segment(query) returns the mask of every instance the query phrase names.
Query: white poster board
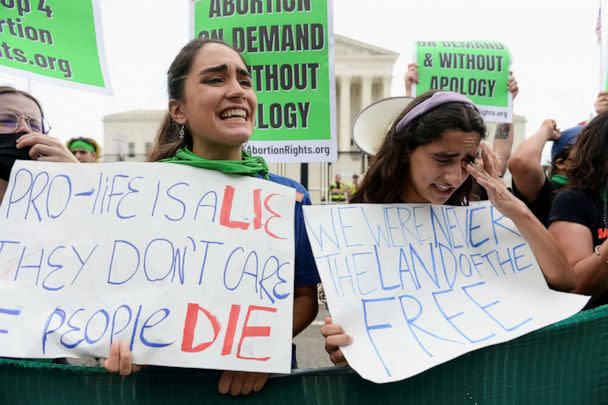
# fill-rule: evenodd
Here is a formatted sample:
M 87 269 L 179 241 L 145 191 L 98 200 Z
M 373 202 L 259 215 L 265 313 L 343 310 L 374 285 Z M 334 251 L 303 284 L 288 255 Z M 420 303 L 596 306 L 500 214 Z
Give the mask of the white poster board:
M 353 337 L 353 344 L 342 348 L 348 362 L 362 377 L 380 383 L 404 379 L 473 350 L 512 339 L 566 318 L 582 309 L 589 297 L 557 292 L 549 289 L 530 249 L 511 221 L 504 217 L 488 202 L 468 207 L 457 207 L 422 204 L 359 204 L 304 207 L 306 226 L 333 320 Z
M 295 190 L 269 181 L 166 163 L 66 164 L 57 163 L 16 162 L 0 211 L 0 356 L 32 358 L 74 357 L 84 355 L 107 357 L 111 341 L 122 340 L 130 343 L 134 363 L 188 367 L 289 373 L 291 363 L 291 338 L 292 334 Z

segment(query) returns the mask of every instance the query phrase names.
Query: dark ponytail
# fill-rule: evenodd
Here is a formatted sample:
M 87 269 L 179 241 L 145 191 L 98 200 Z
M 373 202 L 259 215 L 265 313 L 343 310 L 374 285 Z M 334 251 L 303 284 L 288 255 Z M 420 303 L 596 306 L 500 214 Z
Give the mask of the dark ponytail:
M 184 92 L 185 82 L 191 69 L 194 59 L 198 52 L 205 45 L 209 43 L 216 43 L 234 49 L 222 41 L 211 39 L 197 38 L 192 40 L 182 48 L 173 61 L 167 73 L 167 82 L 169 99 L 180 101 L 184 101 Z M 179 135 L 179 131 L 181 126 L 174 121 L 169 113 L 167 113 L 161 124 L 148 157 L 148 161 L 156 161 L 168 158 L 173 157 L 178 150 L 185 146 L 192 148 L 192 138 L 187 126 L 184 126 L 184 135 L 182 140 Z

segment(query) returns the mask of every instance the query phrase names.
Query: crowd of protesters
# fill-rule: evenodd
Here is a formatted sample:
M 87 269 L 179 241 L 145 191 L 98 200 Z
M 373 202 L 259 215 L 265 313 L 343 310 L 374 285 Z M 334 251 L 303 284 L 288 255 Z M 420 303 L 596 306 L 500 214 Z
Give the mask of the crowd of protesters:
M 330 186 L 330 201 L 336 203 L 428 203 L 460 206 L 477 199 L 488 199 L 505 216 L 513 221 L 529 244 L 550 288 L 592 296 L 589 308 L 608 303 L 608 143 L 608 93 L 600 92 L 595 104 L 597 116 L 584 125 L 560 131 L 555 120 L 548 119 L 512 153 L 513 125 L 498 126 L 492 147 L 485 145 L 486 127 L 477 107 L 463 95 L 433 90 L 419 96 L 406 106 L 389 128 L 380 149 L 372 158 L 365 176 L 354 175 L 349 185 L 338 174 Z M 264 159 L 246 154 L 242 146 L 252 136 L 257 102 L 245 61 L 239 53 L 220 41 L 196 39 L 187 44 L 176 56 L 167 74 L 169 102 L 165 118 L 155 140 L 149 160 L 183 164 L 264 179 L 294 188 L 305 197 L 295 203 L 295 270 L 293 336 L 297 335 L 312 322 L 317 314 L 317 285 L 320 281 L 303 222 L 302 207 L 311 203 L 308 192 L 296 181 L 270 173 Z M 0 203 L 6 191 L 11 169 L 17 159 L 78 163 L 95 163 L 100 158 L 101 149 L 94 140 L 81 137 L 71 139 L 66 145 L 48 134 L 50 129 L 39 101 L 29 93 L 3 85 L 0 89 Z M 261 390 L 269 375 L 265 373 L 224 371 L 218 383 L 219 392 L 239 395 Z M 328 318 L 321 329 L 330 358 L 336 365 L 346 362 L 339 348 L 353 341 L 347 332 Z M 129 345 L 118 341 L 113 343 L 103 364 L 109 371 L 129 375 L 140 367 L 133 364 Z M 553 141 L 550 170 L 545 172 L 541 160 L 543 146 Z M 415 65 L 410 65 L 406 78 L 406 92 L 411 92 L 411 85 L 417 81 Z M 519 90 L 515 78 L 511 75 L 508 88 L 514 99 Z M 512 184 L 506 185 L 501 178 L 508 168 L 512 176 Z

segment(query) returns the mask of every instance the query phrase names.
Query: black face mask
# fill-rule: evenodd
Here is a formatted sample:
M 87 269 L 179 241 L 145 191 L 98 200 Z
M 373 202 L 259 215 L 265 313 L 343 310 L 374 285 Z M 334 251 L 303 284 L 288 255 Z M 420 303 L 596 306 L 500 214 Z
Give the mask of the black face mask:
M 0 134 L 0 179 L 8 181 L 10 177 L 11 170 L 16 160 L 31 160 L 29 153 L 30 148 L 16 149 L 16 141 L 19 137 L 28 133 L 29 132 L 18 132 L 20 133 L 8 134 Z

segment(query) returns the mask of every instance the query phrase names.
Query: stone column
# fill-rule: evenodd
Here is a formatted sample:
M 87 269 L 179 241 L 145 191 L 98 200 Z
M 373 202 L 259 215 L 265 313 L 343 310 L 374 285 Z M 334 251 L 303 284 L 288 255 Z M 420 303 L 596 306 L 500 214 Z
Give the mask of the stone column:
M 372 76 L 361 76 L 361 110 L 362 110 L 369 106 L 372 102 Z
M 384 76 L 382 82 L 382 88 L 383 98 L 387 98 L 391 97 L 391 91 L 392 77 L 390 76 Z
M 350 150 L 351 126 L 351 77 L 346 75 L 339 76 L 340 86 L 339 108 L 340 124 L 340 129 L 338 135 L 338 151 L 346 151 Z

